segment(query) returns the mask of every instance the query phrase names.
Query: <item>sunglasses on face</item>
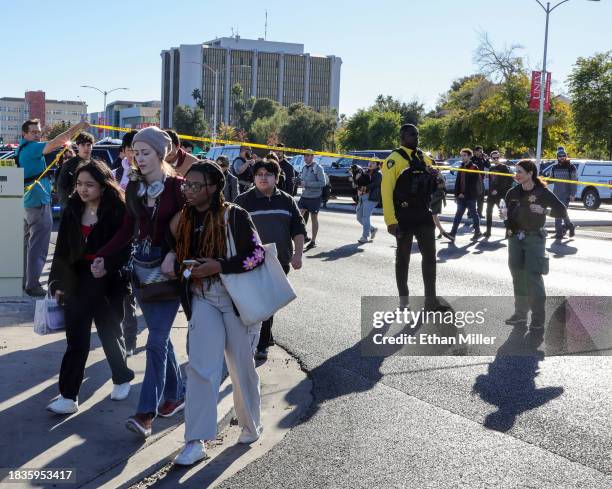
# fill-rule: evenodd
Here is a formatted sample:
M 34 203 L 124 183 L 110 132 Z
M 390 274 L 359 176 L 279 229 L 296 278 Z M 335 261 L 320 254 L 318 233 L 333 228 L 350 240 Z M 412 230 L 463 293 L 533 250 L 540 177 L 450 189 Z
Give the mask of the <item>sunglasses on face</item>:
M 217 185 L 213 183 L 190 182 L 186 181 L 182 183 L 181 188 L 181 192 L 185 193 L 189 191 L 196 193 L 200 192 L 203 188 L 208 187 L 213 187 Z

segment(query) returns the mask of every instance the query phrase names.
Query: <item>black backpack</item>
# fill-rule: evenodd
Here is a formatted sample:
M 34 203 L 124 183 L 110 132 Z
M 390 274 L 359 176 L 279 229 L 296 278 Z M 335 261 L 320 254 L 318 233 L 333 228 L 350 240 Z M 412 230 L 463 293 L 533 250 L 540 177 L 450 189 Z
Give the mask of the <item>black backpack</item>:
M 409 166 L 402 171 L 397 179 L 393 195 L 393 199 L 396 217 L 399 223 L 411 221 L 418 215 L 428 214 L 432 196 L 437 186 L 435 171 L 424 162 L 421 150 L 415 150 L 410 158 L 404 149 L 400 148 L 395 150 L 404 158 L 409 161 Z

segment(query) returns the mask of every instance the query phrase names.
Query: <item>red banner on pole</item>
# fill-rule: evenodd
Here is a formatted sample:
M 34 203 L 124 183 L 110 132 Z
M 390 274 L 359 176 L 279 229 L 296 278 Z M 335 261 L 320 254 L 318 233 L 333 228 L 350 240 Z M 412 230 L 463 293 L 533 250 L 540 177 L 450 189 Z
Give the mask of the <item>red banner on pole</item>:
M 529 106 L 529 110 L 535 111 L 539 111 L 542 82 L 541 84 L 541 71 L 533 71 L 532 76 Z M 545 89 L 544 112 L 550 112 L 550 99 L 551 77 L 551 73 L 547 71 Z

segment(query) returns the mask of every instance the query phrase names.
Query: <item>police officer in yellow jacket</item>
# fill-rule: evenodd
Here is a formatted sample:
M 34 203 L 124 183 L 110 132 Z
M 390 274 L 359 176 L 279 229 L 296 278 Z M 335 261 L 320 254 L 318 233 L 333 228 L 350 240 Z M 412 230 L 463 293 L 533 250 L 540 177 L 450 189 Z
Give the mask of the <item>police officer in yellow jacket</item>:
M 395 272 L 401 307 L 407 307 L 409 302 L 408 273 L 413 238 L 416 238 L 422 258 L 422 271 L 425 295 L 425 308 L 432 310 L 447 309 L 441 306 L 436 296 L 436 264 L 435 225 L 430 208 L 431 196 L 435 188 L 435 173 L 432 168 L 434 161 L 418 148 L 419 134 L 417 127 L 411 124 L 404 124 L 400 130 L 400 148 L 394 150 L 384 162 L 382 170 L 382 198 L 385 222 L 389 233 L 396 237 L 397 242 Z

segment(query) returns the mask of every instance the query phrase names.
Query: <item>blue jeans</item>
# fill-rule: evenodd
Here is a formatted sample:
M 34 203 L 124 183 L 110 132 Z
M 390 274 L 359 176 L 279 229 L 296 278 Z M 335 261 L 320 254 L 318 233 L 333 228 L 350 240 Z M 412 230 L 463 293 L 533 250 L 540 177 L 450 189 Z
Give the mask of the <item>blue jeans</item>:
M 184 397 L 185 387 L 181 372 L 170 337 L 170 332 L 179 307 L 179 299 L 156 302 L 142 302 L 139 297 L 138 287 L 134 286 L 134 292 L 144 316 L 149 332 L 146 347 L 146 365 L 137 412 L 142 413 L 156 413 L 163 399 L 170 401 L 176 401 Z
M 468 217 L 471 217 L 474 225 L 475 232 L 480 232 L 480 225 L 479 218 L 476 207 L 476 200 L 467 200 L 464 198 L 457 198 L 456 201 L 457 208 L 452 228 L 450 234 L 456 235 L 459 225 L 467 208 L 468 211 Z
M 364 194 L 359 197 L 359 201 L 356 210 L 356 215 L 357 221 L 361 224 L 363 228 L 362 239 L 365 240 L 369 239 L 370 232 L 372 228 L 370 220 L 373 212 L 377 205 L 377 202 L 368 200 L 368 195 Z
M 565 217 L 559 217 L 555 218 L 555 231 L 557 236 L 562 235 L 564 231 L 563 224 L 567 227 L 571 227 L 571 222 L 567 213 Z M 567 197 L 558 199 L 565 205 L 566 209 L 569 207 L 570 198 L 568 195 Z

